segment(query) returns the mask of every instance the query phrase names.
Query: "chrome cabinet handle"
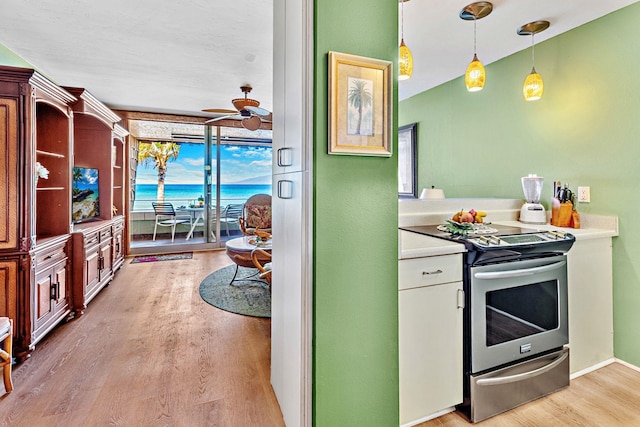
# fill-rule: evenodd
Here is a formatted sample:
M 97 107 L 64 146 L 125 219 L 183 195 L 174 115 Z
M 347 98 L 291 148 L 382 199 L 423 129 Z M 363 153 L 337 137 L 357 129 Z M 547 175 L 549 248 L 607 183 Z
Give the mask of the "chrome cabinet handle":
M 423 271 L 422 274 L 423 276 L 428 275 L 432 275 L 439 274 L 443 273 L 443 271 L 439 269 L 434 271 L 429 272 Z
M 463 289 L 458 289 L 457 292 L 457 308 L 462 309 L 466 308 L 465 307 L 465 293 Z
M 293 162 L 291 153 L 292 149 L 288 147 L 284 147 L 277 150 L 277 165 L 281 167 L 292 166 Z
M 289 180 L 279 180 L 277 183 L 277 194 L 280 199 L 293 199 L 293 181 Z

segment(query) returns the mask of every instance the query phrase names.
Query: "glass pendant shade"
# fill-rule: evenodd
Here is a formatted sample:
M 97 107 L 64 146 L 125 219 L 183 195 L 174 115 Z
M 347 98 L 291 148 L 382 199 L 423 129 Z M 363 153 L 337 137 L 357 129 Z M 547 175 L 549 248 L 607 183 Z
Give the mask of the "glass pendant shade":
M 474 92 L 482 90 L 484 86 L 486 77 L 485 70 L 483 65 L 478 59 L 475 53 L 472 61 L 467 68 L 465 75 L 465 84 L 469 92 Z
M 530 101 L 534 101 L 539 99 L 543 96 L 544 86 L 542 78 L 536 71 L 534 66 L 531 72 L 526 78 L 524 82 L 523 89 L 523 93 L 525 100 Z
M 413 57 L 411 52 L 409 48 L 405 44 L 402 38 L 399 50 L 399 73 L 398 80 L 406 80 L 410 78 L 412 74 L 413 70 Z

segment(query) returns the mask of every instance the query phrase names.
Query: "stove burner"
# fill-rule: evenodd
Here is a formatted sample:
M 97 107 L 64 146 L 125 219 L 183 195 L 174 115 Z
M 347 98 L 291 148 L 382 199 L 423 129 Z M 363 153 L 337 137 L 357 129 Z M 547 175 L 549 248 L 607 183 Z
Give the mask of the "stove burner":
M 487 233 L 470 232 L 467 236 L 455 235 L 447 231 L 443 225 L 433 225 L 401 227 L 400 229 L 464 244 L 468 252 L 469 264 L 488 261 L 487 257 L 479 255 L 485 252 L 492 252 L 490 259 L 511 259 L 524 258 L 534 255 L 566 253 L 571 247 L 576 238 L 572 235 L 559 230 L 543 231 L 519 227 L 490 224 L 493 232 Z

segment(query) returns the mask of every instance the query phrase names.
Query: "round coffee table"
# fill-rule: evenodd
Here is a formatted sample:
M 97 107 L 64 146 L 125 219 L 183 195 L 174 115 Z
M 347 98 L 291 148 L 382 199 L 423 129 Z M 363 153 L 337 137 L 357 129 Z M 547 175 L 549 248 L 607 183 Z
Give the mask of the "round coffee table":
M 239 266 L 251 268 L 256 268 L 252 260 L 252 251 L 257 248 L 259 248 L 270 254 L 271 252 L 271 246 L 270 242 L 264 246 L 257 246 L 248 243 L 245 237 L 232 239 L 226 242 L 226 252 L 229 257 L 236 265 L 236 270 L 230 283 L 233 283 L 237 275 Z M 269 262 L 270 260 L 258 254 L 257 259 L 262 262 Z M 238 279 L 239 280 L 251 280 L 250 278 Z

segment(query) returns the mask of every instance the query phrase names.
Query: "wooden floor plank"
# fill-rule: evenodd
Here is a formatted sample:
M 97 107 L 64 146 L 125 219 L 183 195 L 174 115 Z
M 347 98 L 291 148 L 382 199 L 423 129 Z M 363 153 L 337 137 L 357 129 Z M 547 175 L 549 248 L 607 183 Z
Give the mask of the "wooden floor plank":
M 194 252 L 194 259 L 132 264 L 127 260 L 113 282 L 90 303 L 84 315 L 57 328 L 38 344 L 31 358 L 14 369 L 14 391 L 0 399 L 0 426 L 71 427 L 102 426 L 167 426 L 276 427 L 284 425 L 270 382 L 270 320 L 237 315 L 220 310 L 204 302 L 198 292 L 199 284 L 209 273 L 231 263 L 225 252 Z M 479 423 L 482 427 L 503 427 L 592 426 L 623 427 L 640 425 L 640 373 L 620 364 L 613 364 L 571 381 L 569 388 Z M 451 413 L 419 425 L 448 427 L 469 426 L 468 421 L 457 413 Z
M 84 315 L 58 327 L 39 344 L 29 360 L 14 368 L 14 391 L 0 400 L 0 426 L 275 426 L 285 425 L 269 381 L 270 363 L 270 320 L 239 315 L 220 310 L 203 301 L 198 290 L 200 282 L 213 271 L 232 263 L 223 251 L 194 253 L 193 259 L 131 264 L 128 259 L 112 283 L 90 302 Z
M 476 424 L 483 427 L 557 427 L 633 427 L 640 426 L 640 372 L 618 363 L 614 363 L 598 370 L 572 380 L 569 387 Z M 469 422 L 456 411 L 417 425 L 421 427 L 453 427 L 470 426 Z

